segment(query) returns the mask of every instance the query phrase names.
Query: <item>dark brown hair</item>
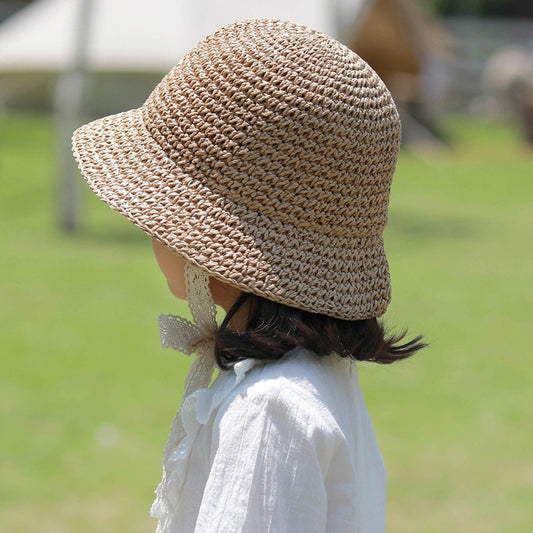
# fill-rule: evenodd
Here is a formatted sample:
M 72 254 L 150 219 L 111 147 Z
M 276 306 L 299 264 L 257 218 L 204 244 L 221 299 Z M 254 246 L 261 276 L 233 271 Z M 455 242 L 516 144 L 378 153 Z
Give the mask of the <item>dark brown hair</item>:
M 298 346 L 306 348 L 320 356 L 325 356 L 335 353 L 342 357 L 349 357 L 356 360 L 387 364 L 407 358 L 425 346 L 421 334 L 408 342 L 400 343 L 406 336 L 406 332 L 396 335 L 387 334 L 382 323 L 375 318 L 352 321 L 343 320 L 286 306 L 249 293 L 243 293 L 228 312 L 216 333 L 216 359 L 219 366 L 224 369 L 229 369 L 238 361 L 250 358 L 265 360 L 277 360 L 290 350 Z M 247 309 L 248 314 L 244 331 L 235 331 L 230 328 L 231 322 L 239 311 L 245 313 Z

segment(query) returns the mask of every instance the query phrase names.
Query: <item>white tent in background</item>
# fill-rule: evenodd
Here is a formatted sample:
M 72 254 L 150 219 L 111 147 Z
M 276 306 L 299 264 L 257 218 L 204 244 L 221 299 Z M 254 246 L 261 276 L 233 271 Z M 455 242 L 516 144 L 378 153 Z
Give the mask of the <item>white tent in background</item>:
M 222 25 L 242 18 L 257 17 L 280 18 L 302 23 L 331 34 L 361 54 L 387 82 L 396 98 L 404 99 L 405 92 L 435 93 L 435 87 L 421 89 L 421 74 L 435 80 L 435 63 L 442 62 L 443 32 L 423 8 L 421 0 L 88 0 L 37 0 L 0 24 L 0 77 L 4 80 L 3 91 L 8 102 L 10 95 L 20 99 L 37 79 L 32 97 L 46 99 L 46 91 L 42 81 L 46 77 L 49 86 L 54 74 L 70 69 L 77 58 L 76 47 L 79 43 L 80 11 L 84 5 L 90 5 L 84 59 L 87 70 L 98 74 L 97 94 L 99 99 L 89 106 L 99 114 L 112 112 L 119 103 L 124 108 L 129 107 L 126 91 L 120 95 L 120 102 L 116 102 L 113 93 L 118 74 L 128 77 L 127 87 L 133 94 L 132 104 L 139 104 L 138 99 L 200 39 Z M 2 86 L 0 86 L 0 103 L 2 98 Z M 101 109 L 102 101 L 107 107 Z
M 363 1 L 295 0 L 91 0 L 91 24 L 87 44 L 87 61 L 90 69 L 101 71 L 167 71 L 187 51 L 203 37 L 226 23 L 249 17 L 281 18 L 302 23 L 333 35 L 338 35 L 337 21 L 342 19 L 347 9 L 354 15 L 354 8 Z M 0 72 L 28 70 L 62 71 L 73 61 L 73 50 L 80 0 L 38 0 L 0 24 Z

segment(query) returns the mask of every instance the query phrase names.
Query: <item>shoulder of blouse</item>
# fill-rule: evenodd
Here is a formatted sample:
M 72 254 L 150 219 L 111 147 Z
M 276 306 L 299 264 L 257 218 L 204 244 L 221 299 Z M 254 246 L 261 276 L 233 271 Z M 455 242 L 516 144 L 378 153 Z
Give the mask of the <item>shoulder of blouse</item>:
M 320 430 L 332 434 L 342 434 L 335 416 L 338 402 L 343 398 L 342 391 L 353 383 L 350 377 L 351 363 L 336 356 L 321 357 L 301 348 L 296 348 L 279 360 L 256 364 L 249 370 L 241 381 L 221 403 L 215 418 L 215 427 L 219 426 L 223 418 L 237 424 L 242 424 L 244 413 L 248 417 L 281 417 L 297 426 L 303 424 L 302 430 L 309 432 Z

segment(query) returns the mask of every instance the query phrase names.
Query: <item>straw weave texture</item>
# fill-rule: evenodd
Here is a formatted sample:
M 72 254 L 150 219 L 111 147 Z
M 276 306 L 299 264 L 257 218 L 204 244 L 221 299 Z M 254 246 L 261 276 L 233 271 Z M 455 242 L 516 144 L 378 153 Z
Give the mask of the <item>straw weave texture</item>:
M 390 301 L 390 283 L 382 236 L 386 223 L 390 186 L 400 142 L 400 121 L 391 95 L 376 73 L 356 54 L 332 38 L 303 26 L 276 20 L 246 20 L 223 28 L 203 40 L 162 80 L 141 108 L 91 122 L 75 132 L 72 143 L 82 174 L 98 196 L 141 228 L 210 274 L 240 289 L 292 306 L 349 320 L 381 316 Z

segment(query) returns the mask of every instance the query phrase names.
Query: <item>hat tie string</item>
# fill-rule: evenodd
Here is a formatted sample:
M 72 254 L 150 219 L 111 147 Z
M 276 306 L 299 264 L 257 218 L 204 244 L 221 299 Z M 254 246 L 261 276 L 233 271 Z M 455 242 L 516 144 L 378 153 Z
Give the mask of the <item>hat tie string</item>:
M 170 469 L 169 460 L 170 456 L 186 435 L 181 414 L 188 397 L 196 391 L 203 388 L 207 388 L 210 384 L 215 365 L 215 332 L 217 328 L 216 317 L 216 309 L 209 286 L 209 277 L 207 273 L 189 262 L 185 263 L 185 286 L 188 304 L 193 318 L 192 322 L 182 317 L 163 314 L 159 316 L 159 323 L 162 348 L 171 348 L 188 355 L 197 354 L 191 365 L 186 380 L 183 401 L 174 418 L 164 450 L 163 459 L 163 471 L 162 480 L 156 491 L 158 500 L 168 502 L 167 495 L 167 483 Z

